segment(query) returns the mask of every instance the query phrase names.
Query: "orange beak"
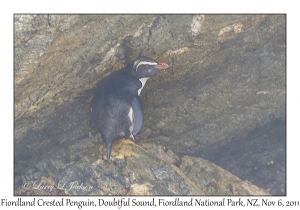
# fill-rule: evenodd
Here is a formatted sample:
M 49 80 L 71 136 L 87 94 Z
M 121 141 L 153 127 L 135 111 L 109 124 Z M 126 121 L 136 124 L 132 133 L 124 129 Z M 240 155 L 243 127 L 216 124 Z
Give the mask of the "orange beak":
M 154 66 L 156 69 L 164 70 L 168 68 L 169 68 L 168 64 L 163 62 L 159 62 L 158 64 Z

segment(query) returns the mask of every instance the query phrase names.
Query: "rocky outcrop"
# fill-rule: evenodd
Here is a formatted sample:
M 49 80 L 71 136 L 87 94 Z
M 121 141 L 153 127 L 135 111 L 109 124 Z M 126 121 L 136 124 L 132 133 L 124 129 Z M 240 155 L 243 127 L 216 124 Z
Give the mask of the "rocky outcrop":
M 159 158 L 148 152 L 140 146 L 127 139 L 119 139 L 114 145 L 112 151 L 112 158 L 110 161 L 104 160 L 106 155 L 104 146 L 100 146 L 99 153 L 95 152 L 95 143 L 89 138 L 77 142 L 65 149 L 61 149 L 50 157 L 42 160 L 26 173 L 23 175 L 22 179 L 25 184 L 14 193 L 18 195 L 34 194 L 39 195 L 52 195 L 58 193 L 65 195 L 269 195 L 266 191 L 259 188 L 248 182 L 243 181 L 221 168 L 203 159 L 184 156 L 180 164 L 180 168 Z
M 211 160 L 222 160 L 221 153 L 228 144 L 237 154 L 240 147 L 244 148 L 250 143 L 248 171 L 258 166 L 255 158 L 263 159 L 261 168 L 266 168 L 266 164 L 272 162 L 263 173 L 266 179 L 274 173 L 279 173 L 281 178 L 262 184 L 254 178 L 262 177 L 257 171 L 253 177 L 243 177 L 275 194 L 285 195 L 285 150 L 280 149 L 285 143 L 285 135 L 281 135 L 285 127 L 286 83 L 285 55 L 286 29 L 285 15 L 14 15 L 15 32 L 14 83 L 15 97 L 14 105 L 15 117 L 15 180 L 16 194 L 27 193 L 34 194 L 39 192 L 22 188 L 25 182 L 47 180 L 57 187 L 55 193 L 78 194 L 109 194 L 108 189 L 114 194 L 138 194 L 142 192 L 153 195 L 187 194 L 208 195 L 265 194 L 266 192 L 236 178 L 230 173 L 201 158 Z M 103 155 L 105 150 L 99 134 L 94 139 L 88 138 L 89 104 L 95 86 L 104 77 L 141 55 L 145 55 L 169 64 L 169 69 L 156 75 L 148 81 L 141 95 L 144 110 L 145 120 L 142 130 L 136 137 L 136 145 L 123 140 L 114 146 L 127 148 L 126 154 L 138 150 L 138 157 L 119 154 L 113 151 L 113 161 L 107 163 L 99 154 L 98 147 Z M 94 186 L 92 191 L 72 191 L 60 190 L 58 184 L 62 179 L 67 182 L 88 183 Z M 272 132 L 258 132 L 255 138 L 250 138 L 260 127 L 271 127 Z M 225 166 L 224 161 L 217 161 L 219 165 L 235 173 L 238 169 Z M 255 151 L 261 147 L 261 142 L 267 143 L 266 150 Z M 274 181 L 281 182 L 276 189 Z M 202 167 L 204 175 L 198 176 Z M 252 151 L 260 155 L 251 156 Z M 112 191 L 113 187 L 121 191 Z M 203 181 L 206 176 L 211 179 Z

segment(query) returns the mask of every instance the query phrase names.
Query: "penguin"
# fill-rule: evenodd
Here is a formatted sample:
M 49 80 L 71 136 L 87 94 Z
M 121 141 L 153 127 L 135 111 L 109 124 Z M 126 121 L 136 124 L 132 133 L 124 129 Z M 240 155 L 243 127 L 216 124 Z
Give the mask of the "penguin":
M 148 57 L 144 56 L 136 59 L 123 68 L 114 72 L 99 82 L 97 86 L 93 97 L 90 104 L 91 119 L 90 124 L 97 128 L 106 146 L 107 154 L 107 160 L 109 160 L 113 143 L 119 135 L 134 141 L 134 136 L 141 130 L 143 122 L 143 111 L 141 101 L 139 96 L 147 80 L 151 77 L 156 74 L 158 70 L 164 70 L 168 68 L 168 64 L 162 62 L 158 62 Z

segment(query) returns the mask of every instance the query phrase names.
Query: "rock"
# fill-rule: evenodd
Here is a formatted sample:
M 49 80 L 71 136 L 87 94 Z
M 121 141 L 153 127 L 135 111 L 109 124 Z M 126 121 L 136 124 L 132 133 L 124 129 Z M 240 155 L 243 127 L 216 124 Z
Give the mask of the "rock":
M 147 152 L 141 147 L 130 140 L 120 139 L 113 144 L 111 161 L 104 160 L 105 154 L 105 149 L 103 143 L 100 148 L 100 154 L 91 152 L 95 146 L 90 138 L 79 141 L 66 149 L 62 149 L 56 152 L 52 157 L 41 160 L 39 164 L 45 167 L 35 168 L 29 171 L 22 176 L 22 182 L 32 186 L 39 182 L 41 186 L 51 186 L 64 192 L 68 195 L 162 195 L 204 195 L 204 193 L 180 171 L 177 167 L 162 160 Z M 65 158 L 70 154 L 78 154 L 77 160 L 70 160 Z M 24 194 L 22 187 L 17 190 L 18 193 Z M 36 176 L 35 174 L 43 174 L 43 176 Z M 78 152 L 81 150 L 86 152 Z M 64 165 L 60 164 L 64 161 Z
M 51 158 L 45 158 L 38 163 L 41 167 L 35 168 L 30 170 L 22 176 L 22 182 L 26 184 L 26 188 L 23 186 L 16 190 L 15 195 L 33 194 L 39 191 L 38 195 L 52 195 L 53 192 L 59 192 L 68 195 L 212 195 L 216 194 L 221 195 L 269 195 L 265 191 L 247 182 L 243 182 L 238 178 L 215 165 L 199 158 L 193 158 L 185 156 L 179 168 L 171 163 L 166 162 L 152 154 L 130 140 L 124 139 L 120 139 L 115 142 L 112 149 L 112 155 L 110 161 L 105 160 L 105 149 L 103 143 L 100 148 L 100 153 L 97 154 L 93 153 L 95 146 L 90 138 L 78 141 L 66 149 L 62 149 L 53 154 Z M 76 159 L 68 158 L 69 154 L 79 154 Z M 228 189 L 228 185 L 232 185 L 233 190 Z M 208 187 L 214 185 L 214 191 Z
M 149 195 L 192 194 L 209 194 L 209 192 L 199 188 L 197 183 L 187 176 L 185 170 L 180 170 L 183 156 L 192 158 L 191 164 L 202 158 L 207 159 L 225 147 L 248 137 L 254 131 L 275 121 L 284 121 L 279 124 L 274 124 L 274 132 L 280 132 L 285 125 L 286 109 L 286 20 L 286 15 L 15 15 L 14 97 L 15 187 L 22 193 L 36 194 L 37 190 L 21 191 L 24 181 L 41 181 L 42 177 L 53 179 L 57 190 L 50 193 L 105 195 L 111 192 L 115 194 L 138 194 L 142 191 Z M 169 64 L 170 68 L 150 79 L 141 94 L 145 120 L 141 132 L 135 137 L 137 144 L 115 144 L 128 150 L 116 149 L 116 163 L 121 171 L 117 171 L 114 164 L 109 164 L 99 156 L 98 148 L 105 152 L 99 133 L 94 140 L 89 138 L 89 103 L 96 85 L 103 77 L 120 68 L 141 55 L 145 55 Z M 285 166 L 274 161 L 280 159 L 285 162 L 285 150 L 278 149 L 282 146 L 274 142 L 273 147 L 268 147 L 269 151 L 259 151 L 259 155 L 264 160 L 272 161 L 277 167 L 280 179 L 267 180 L 260 186 L 284 196 L 285 192 L 270 187 L 284 189 L 285 182 L 277 184 L 278 180 L 285 180 Z M 102 186 L 100 190 L 72 191 L 59 190 L 59 178 L 79 184 L 84 183 L 94 186 Z M 149 162 L 139 162 L 135 152 L 137 145 L 142 145 L 153 154 L 157 153 L 158 158 L 154 158 L 146 151 L 137 154 L 151 157 Z M 152 164 L 152 171 L 141 178 L 141 170 L 132 175 L 125 167 L 133 168 L 132 164 L 145 168 Z M 238 193 L 251 194 L 259 191 L 240 189 L 232 182 L 233 191 L 215 189 L 210 192 Z M 271 143 L 275 139 L 268 133 L 262 133 L 259 138 L 268 138 Z M 255 184 L 259 184 L 261 179 L 254 176 L 248 179 Z M 175 178 L 182 180 L 179 185 L 171 184 Z M 253 142 L 252 149 L 260 146 L 258 141 Z M 152 179 L 159 179 L 160 185 L 153 183 Z M 264 174 L 272 174 L 272 170 L 264 170 Z M 154 165 L 167 167 L 164 171 Z M 227 167 L 233 172 L 239 169 Z M 98 168 L 105 171 L 99 173 Z M 281 141 L 285 142 L 285 135 Z M 77 145 L 78 149 L 71 147 Z
M 260 188 L 247 181 L 243 181 L 230 173 L 219 167 L 214 164 L 200 158 L 196 158 L 187 156 L 182 157 L 182 164 L 180 165 L 180 169 L 207 195 L 249 195 L 270 195 L 267 191 Z

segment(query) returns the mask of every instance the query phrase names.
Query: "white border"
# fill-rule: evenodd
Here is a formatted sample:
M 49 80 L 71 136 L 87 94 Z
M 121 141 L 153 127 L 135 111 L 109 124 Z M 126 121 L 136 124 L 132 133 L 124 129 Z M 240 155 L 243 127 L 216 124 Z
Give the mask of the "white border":
M 299 200 L 299 167 L 299 152 L 300 150 L 298 133 L 300 116 L 299 113 L 300 108 L 299 97 L 300 88 L 299 77 L 299 37 L 299 17 L 297 9 L 298 5 L 291 2 L 254 0 L 250 1 L 183 1 L 153 1 L 145 0 L 131 1 L 127 0 L 121 1 L 79 1 L 59 1 L 55 0 L 51 1 L 34 1 L 5 1 L 1 3 L 1 40 L 1 67 L 0 74 L 1 107 L 0 111 L 1 121 L 1 142 L 0 163 L 1 167 L 0 192 L 0 199 L 5 198 L 16 201 L 17 197 L 13 197 L 13 14 L 16 13 L 216 13 L 286 13 L 287 15 L 287 101 L 287 188 L 287 197 L 272 198 L 274 199 L 295 200 Z M 80 197 L 82 198 L 71 197 L 75 200 L 82 200 L 89 197 Z M 24 197 L 25 200 L 30 200 L 30 197 Z M 175 207 L 166 207 L 167 210 Z M 54 197 L 49 197 L 50 201 Z

